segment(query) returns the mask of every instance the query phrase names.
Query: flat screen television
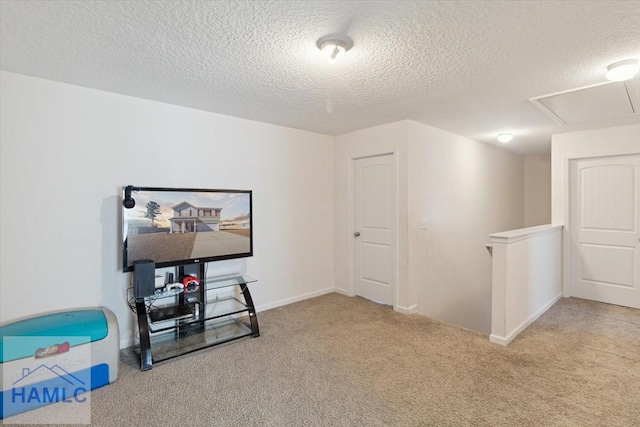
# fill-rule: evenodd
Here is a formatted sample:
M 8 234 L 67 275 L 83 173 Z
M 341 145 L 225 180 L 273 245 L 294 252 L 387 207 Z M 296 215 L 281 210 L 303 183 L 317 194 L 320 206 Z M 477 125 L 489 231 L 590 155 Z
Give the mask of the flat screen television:
M 155 262 L 157 268 L 253 256 L 252 213 L 252 192 L 248 190 L 197 189 L 185 188 L 161 188 L 128 186 L 123 188 L 123 232 L 122 236 L 123 256 L 123 272 L 133 271 L 134 261 L 151 260 Z

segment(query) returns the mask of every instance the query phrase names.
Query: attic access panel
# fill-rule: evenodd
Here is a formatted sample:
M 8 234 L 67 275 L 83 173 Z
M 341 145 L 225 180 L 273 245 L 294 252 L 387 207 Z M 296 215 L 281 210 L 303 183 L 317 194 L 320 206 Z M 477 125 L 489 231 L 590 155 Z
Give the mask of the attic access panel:
M 624 82 L 612 82 L 598 85 L 530 99 L 530 101 L 555 121 L 560 124 L 577 123 L 595 120 L 622 117 L 634 114 L 640 109 L 637 100 L 634 108 L 631 92 Z

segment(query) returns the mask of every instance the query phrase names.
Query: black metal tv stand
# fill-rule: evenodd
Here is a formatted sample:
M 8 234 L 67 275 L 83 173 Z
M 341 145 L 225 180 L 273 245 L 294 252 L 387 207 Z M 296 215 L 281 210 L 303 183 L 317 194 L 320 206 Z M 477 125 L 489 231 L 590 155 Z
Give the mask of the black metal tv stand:
M 153 363 L 166 360 L 213 346 L 246 337 L 258 337 L 260 333 L 254 304 L 247 284 L 257 281 L 243 273 L 220 276 L 205 277 L 204 265 L 197 264 L 179 268 L 178 275 L 195 274 L 201 282 L 197 291 L 184 293 L 183 289 L 157 293 L 153 296 L 137 299 L 135 303 L 140 339 L 139 352 L 142 371 L 153 368 Z

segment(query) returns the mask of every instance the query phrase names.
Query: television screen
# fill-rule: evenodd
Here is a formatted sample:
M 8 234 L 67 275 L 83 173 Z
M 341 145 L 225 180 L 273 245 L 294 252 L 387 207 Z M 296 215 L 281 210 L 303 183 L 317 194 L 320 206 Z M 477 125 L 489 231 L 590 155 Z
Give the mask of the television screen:
M 140 260 L 153 260 L 158 268 L 171 266 L 253 256 L 252 231 L 252 192 L 244 190 L 194 189 L 137 187 L 129 186 L 123 189 L 123 271 L 132 271 L 134 262 Z

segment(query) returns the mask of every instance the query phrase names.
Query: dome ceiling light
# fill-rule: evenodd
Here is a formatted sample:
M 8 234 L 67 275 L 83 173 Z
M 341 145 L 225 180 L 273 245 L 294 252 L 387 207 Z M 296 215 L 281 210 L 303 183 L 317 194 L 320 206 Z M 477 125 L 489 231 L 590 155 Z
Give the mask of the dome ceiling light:
M 505 144 L 511 141 L 512 141 L 513 137 L 512 133 L 501 133 L 497 135 L 497 140 L 502 143 L 506 143 Z
M 605 76 L 609 81 L 619 82 L 628 80 L 632 78 L 638 73 L 639 69 L 638 59 L 628 59 L 611 64 L 607 67 L 607 71 Z
M 325 54 L 327 58 L 330 63 L 335 63 L 336 59 L 338 55 L 343 54 L 350 49 L 353 45 L 353 41 L 347 37 L 326 36 L 321 38 L 317 41 L 317 47 Z

